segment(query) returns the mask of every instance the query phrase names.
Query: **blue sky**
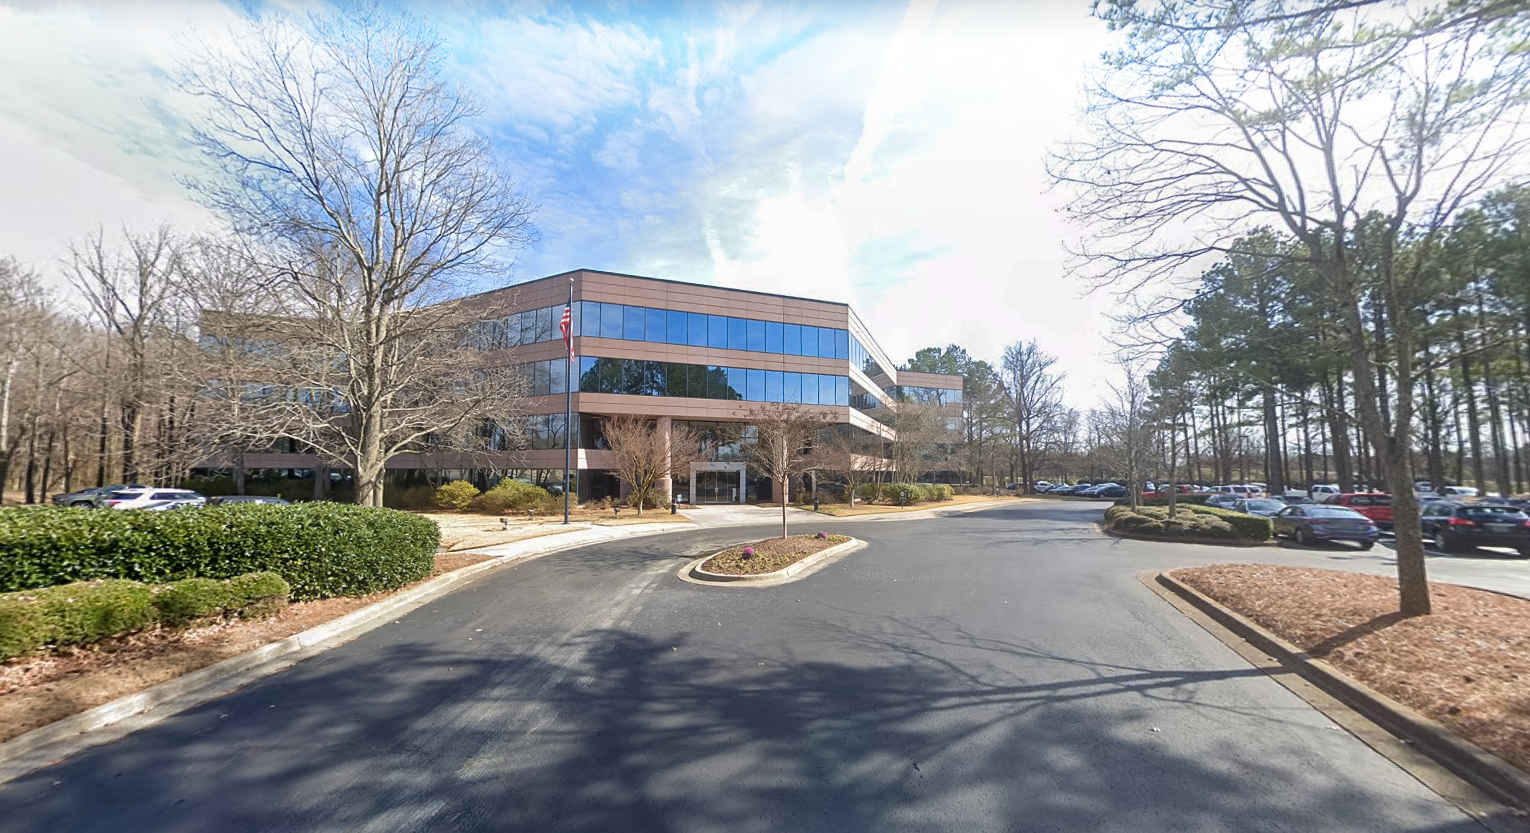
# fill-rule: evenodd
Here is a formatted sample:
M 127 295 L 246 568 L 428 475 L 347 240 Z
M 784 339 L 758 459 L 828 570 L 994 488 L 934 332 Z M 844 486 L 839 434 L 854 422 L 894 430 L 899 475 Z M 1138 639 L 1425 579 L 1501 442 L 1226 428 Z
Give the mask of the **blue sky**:
M 1084 70 L 1109 43 L 1104 27 L 1087 17 L 1087 0 L 1012 2 L 490 3 L 459 1 L 415 5 L 450 44 L 450 72 L 483 103 L 482 128 L 538 209 L 539 244 L 520 254 L 507 282 L 585 267 L 852 302 L 890 355 L 902 360 L 921 347 L 955 341 L 991 361 L 1013 340 L 1035 338 L 1063 361 L 1072 403 L 1088 408 L 1112 377 L 1103 311 L 1109 302 L 1065 281 L 1057 196 L 1046 193 L 1043 154 L 1072 130 Z M 68 242 L 100 226 L 205 228 L 209 218 L 182 191 L 177 178 L 201 164 L 185 139 L 191 108 L 167 84 L 184 36 L 217 37 L 235 13 L 224 3 L 195 0 L 57 4 L 0 0 L 0 182 L 0 253 L 20 256 L 60 283 Z

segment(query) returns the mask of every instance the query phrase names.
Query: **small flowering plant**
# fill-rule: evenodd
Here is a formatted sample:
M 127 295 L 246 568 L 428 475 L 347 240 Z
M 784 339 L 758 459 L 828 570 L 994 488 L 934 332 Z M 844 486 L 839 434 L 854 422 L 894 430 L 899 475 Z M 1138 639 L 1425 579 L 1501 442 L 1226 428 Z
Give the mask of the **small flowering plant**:
M 816 539 L 828 539 L 828 532 L 820 531 L 815 534 Z
M 745 558 L 752 558 L 756 553 L 755 549 L 751 547 L 745 547 L 742 552 L 742 556 Z

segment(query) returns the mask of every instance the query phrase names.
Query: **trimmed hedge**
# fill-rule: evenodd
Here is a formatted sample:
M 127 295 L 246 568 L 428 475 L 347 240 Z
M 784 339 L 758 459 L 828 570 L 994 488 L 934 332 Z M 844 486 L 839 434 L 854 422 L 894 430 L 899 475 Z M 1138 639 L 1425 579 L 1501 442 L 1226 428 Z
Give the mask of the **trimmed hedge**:
M 0 661 L 54 647 L 86 645 L 160 624 L 175 628 L 224 614 L 251 618 L 273 614 L 287 603 L 287 583 L 274 573 L 257 573 L 223 581 L 198 578 L 187 579 L 156 589 L 139 582 L 120 579 L 81 582 L 0 595 Z
M 1191 493 L 1177 496 L 1176 503 L 1180 507 L 1188 505 L 1204 506 L 1211 495 L 1210 493 Z M 1169 506 L 1169 497 L 1155 497 L 1153 498 L 1146 498 L 1141 501 L 1141 506 Z M 1130 502 L 1127 498 L 1116 499 L 1114 506 L 1129 506 Z
M 15 591 L 88 580 L 114 578 L 160 583 L 186 578 L 229 578 L 255 572 L 272 571 L 290 583 L 292 600 L 361 595 L 391 589 L 429 575 L 439 543 L 439 528 L 432 520 L 393 510 L 327 503 L 288 505 L 238 505 L 198 508 L 173 512 L 87 511 L 53 507 L 2 509 L 0 518 L 0 591 Z
M 463 511 L 469 508 L 473 501 L 480 493 L 479 489 L 470 482 L 458 480 L 445 483 L 436 490 L 433 501 L 437 507 L 459 511 Z
M 1169 519 L 1167 507 L 1143 506 L 1134 512 L 1129 506 L 1117 505 L 1105 510 L 1106 525 L 1111 529 L 1149 535 L 1198 537 L 1229 540 L 1264 541 L 1271 536 L 1271 523 L 1269 519 L 1215 508 L 1191 504 L 1182 506 L 1176 518 Z

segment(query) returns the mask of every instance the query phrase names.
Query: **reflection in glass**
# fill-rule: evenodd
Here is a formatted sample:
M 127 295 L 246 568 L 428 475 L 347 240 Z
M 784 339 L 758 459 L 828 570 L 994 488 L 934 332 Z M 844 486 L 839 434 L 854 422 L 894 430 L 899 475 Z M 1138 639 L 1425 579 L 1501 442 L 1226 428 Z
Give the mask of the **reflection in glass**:
M 779 322 L 765 322 L 765 351 L 774 354 L 779 354 L 783 352 L 783 325 Z
M 748 335 L 747 346 L 748 351 L 761 352 L 765 351 L 766 343 L 765 328 L 765 321 L 749 320 L 747 324 L 747 331 Z
M 708 340 L 708 316 L 696 313 L 687 313 L 688 329 L 688 345 L 693 346 L 707 346 Z
M 600 336 L 604 338 L 617 339 L 622 338 L 623 322 L 623 306 L 618 304 L 604 303 L 601 306 L 601 325 Z
M 802 335 L 802 329 L 801 325 L 795 324 L 785 324 L 783 327 L 784 352 L 788 355 L 801 355 Z
M 666 342 L 667 317 L 665 310 L 649 309 L 645 313 L 646 318 L 644 339 L 649 342 L 660 343 Z
M 801 335 L 802 345 L 801 355 L 806 356 L 818 356 L 817 348 L 819 340 L 818 333 L 819 328 L 810 326 L 803 326 Z
M 645 337 L 645 311 L 642 307 L 623 306 L 623 338 L 627 340 L 643 341 Z
M 727 318 L 728 326 L 728 338 L 727 345 L 728 349 L 739 350 L 746 350 L 746 322 L 743 318 Z
M 765 370 L 746 369 L 746 400 L 756 402 L 765 401 Z
M 668 324 L 667 328 L 668 344 L 683 345 L 687 343 L 687 314 L 679 311 L 667 311 Z

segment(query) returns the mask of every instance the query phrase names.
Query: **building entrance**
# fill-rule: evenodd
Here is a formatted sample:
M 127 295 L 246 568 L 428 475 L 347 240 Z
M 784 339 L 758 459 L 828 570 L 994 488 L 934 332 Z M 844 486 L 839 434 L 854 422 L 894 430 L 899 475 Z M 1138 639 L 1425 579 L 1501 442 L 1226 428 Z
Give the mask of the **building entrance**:
M 739 477 L 737 471 L 696 471 L 694 475 L 694 497 L 696 504 L 713 504 L 724 503 L 735 504 L 740 501 L 739 488 Z

